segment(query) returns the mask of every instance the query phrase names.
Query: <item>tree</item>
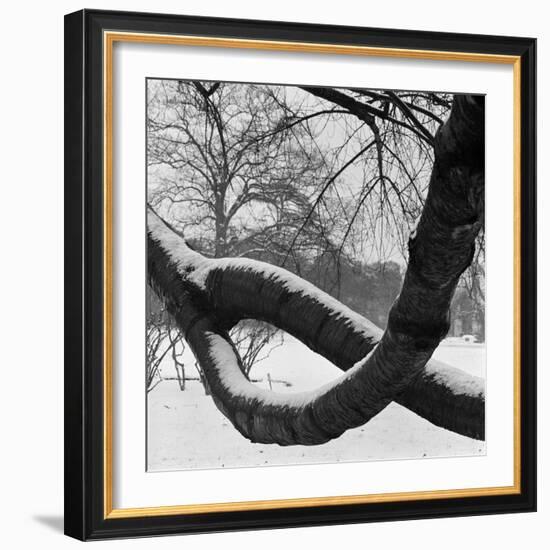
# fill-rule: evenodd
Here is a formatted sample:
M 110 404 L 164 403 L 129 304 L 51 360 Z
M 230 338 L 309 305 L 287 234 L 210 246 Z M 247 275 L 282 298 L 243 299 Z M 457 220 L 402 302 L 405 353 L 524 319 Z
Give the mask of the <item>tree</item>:
M 161 372 L 161 366 L 165 357 L 171 357 L 181 389 L 185 390 L 185 376 L 184 365 L 180 360 L 185 348 L 182 334 L 174 324 L 173 319 L 165 308 L 148 286 L 147 291 L 147 306 L 146 310 L 147 318 L 146 341 L 146 387 L 148 392 L 153 390 L 163 379 Z
M 365 423 L 391 402 L 395 400 L 438 425 L 472 437 L 484 438 L 484 390 L 482 381 L 430 360 L 431 355 L 449 328 L 449 307 L 460 277 L 470 264 L 474 255 L 476 239 L 483 224 L 484 189 L 484 101 L 481 97 L 456 95 L 449 117 L 433 138 L 434 158 L 427 197 L 419 221 L 409 240 L 409 260 L 400 294 L 390 311 L 385 332 L 306 281 L 285 270 L 269 264 L 242 258 L 207 258 L 189 247 L 181 235 L 158 216 L 152 208 L 148 208 L 148 274 L 150 282 L 183 332 L 208 381 L 215 403 L 245 437 L 257 442 L 282 444 L 318 444 L 339 436 L 346 430 Z M 293 396 L 279 395 L 256 388 L 244 377 L 238 353 L 227 332 L 241 319 L 259 319 L 285 330 L 347 372 L 333 384 L 316 391 Z M 371 113 L 366 109 L 361 115 L 367 122 Z
M 237 84 L 172 81 L 152 81 L 149 85 L 148 114 L 148 160 L 149 170 L 148 201 L 155 209 L 164 213 L 189 238 L 195 239 L 205 253 L 217 257 L 249 254 L 259 247 L 262 251 L 274 243 L 275 235 L 281 241 L 289 236 L 288 227 L 293 228 L 300 218 L 291 214 L 309 207 L 308 193 L 323 173 L 323 159 L 312 147 L 306 145 L 309 129 L 302 125 L 287 123 L 288 114 L 279 105 L 284 98 L 276 96 L 264 87 L 251 85 L 246 87 Z M 250 210 L 250 204 L 261 205 L 262 209 Z
M 243 320 L 237 324 L 231 329 L 229 334 L 240 358 L 240 365 L 245 376 L 250 380 L 250 373 L 253 366 L 267 358 L 275 348 L 283 345 L 283 340 L 277 329 L 269 324 L 254 320 Z
M 323 160 L 315 149 L 307 145 L 310 128 L 288 121 L 289 115 L 281 105 L 285 101 L 283 87 L 278 95 L 261 86 L 243 86 L 224 83 L 209 83 L 161 80 L 150 82 L 148 90 L 148 161 L 149 171 L 148 202 L 182 230 L 193 245 L 214 257 L 265 255 L 267 250 L 276 262 L 285 255 L 290 236 L 302 218 L 301 212 L 310 208 L 308 195 L 323 171 Z M 276 331 L 264 324 L 250 322 L 233 327 L 231 337 L 241 352 L 243 372 L 248 376 L 250 369 L 276 345 Z M 326 240 L 318 229 L 327 225 L 318 221 L 315 213 L 310 225 L 301 235 L 300 250 L 323 247 Z

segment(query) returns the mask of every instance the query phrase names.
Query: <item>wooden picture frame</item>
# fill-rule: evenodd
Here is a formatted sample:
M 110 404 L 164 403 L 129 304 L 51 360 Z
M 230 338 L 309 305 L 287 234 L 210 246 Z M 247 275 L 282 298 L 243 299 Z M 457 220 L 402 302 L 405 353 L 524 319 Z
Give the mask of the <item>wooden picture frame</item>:
M 65 534 L 82 540 L 283 527 L 534 511 L 536 507 L 536 210 L 535 205 L 536 153 L 536 41 L 530 38 L 505 37 L 209 18 L 158 14 L 84 10 L 65 16 Z M 181 505 L 122 508 L 113 507 L 113 345 L 113 254 L 113 166 L 117 162 L 112 142 L 113 110 L 113 46 L 122 42 L 260 50 L 276 53 L 356 56 L 507 65 L 513 68 L 514 112 L 506 115 L 514 118 L 514 265 L 509 268 L 514 271 L 514 482 L 507 486 L 346 495 L 215 503 Z

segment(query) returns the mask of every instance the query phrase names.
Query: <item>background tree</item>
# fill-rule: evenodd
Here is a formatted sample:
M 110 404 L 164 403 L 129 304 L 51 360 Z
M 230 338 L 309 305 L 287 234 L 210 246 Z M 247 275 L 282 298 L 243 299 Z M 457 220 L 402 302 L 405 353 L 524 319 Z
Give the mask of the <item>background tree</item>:
M 178 376 L 182 375 L 182 381 L 180 385 L 184 390 L 185 384 L 185 375 L 182 364 L 178 362 L 183 353 L 184 345 L 182 336 L 166 308 L 152 292 L 148 292 L 146 312 L 147 321 L 146 334 L 146 387 L 148 392 L 154 389 L 162 380 L 161 365 L 166 357 L 171 357 Z
M 324 167 L 324 162 L 313 144 L 309 128 L 287 123 L 287 113 L 280 107 L 286 102 L 284 87 L 275 95 L 267 87 L 211 83 L 172 81 L 151 81 L 148 95 L 148 130 L 149 202 L 184 232 L 195 247 L 214 257 L 231 256 L 268 257 L 277 263 L 286 252 L 288 241 L 309 206 L 308 197 Z M 272 328 L 260 323 L 250 321 L 233 329 L 232 335 L 242 352 L 245 374 L 281 340 Z M 301 247 L 308 250 L 325 246 L 323 236 L 328 224 L 316 222 L 317 232 L 308 228 L 301 237 Z

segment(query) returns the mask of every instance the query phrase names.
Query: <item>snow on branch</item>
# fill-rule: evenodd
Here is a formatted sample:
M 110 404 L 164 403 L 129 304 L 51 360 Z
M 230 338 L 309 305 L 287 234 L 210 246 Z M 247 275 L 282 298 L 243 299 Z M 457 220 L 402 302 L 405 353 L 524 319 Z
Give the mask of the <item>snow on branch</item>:
M 244 436 L 255 442 L 288 444 L 319 444 L 341 435 L 345 430 L 364 424 L 394 399 L 433 422 L 472 437 L 484 438 L 484 398 L 482 381 L 451 368 L 433 363 L 426 366 L 434 350 L 447 332 L 449 307 L 459 276 L 471 262 L 475 238 L 482 224 L 483 200 L 484 111 L 483 98 L 456 96 L 450 117 L 435 137 L 435 160 L 428 197 L 415 235 L 409 242 L 410 259 L 401 293 L 390 312 L 388 326 L 385 332 L 320 290 L 285 270 L 260 262 L 237 258 L 208 259 L 188 247 L 183 239 L 152 211 L 148 211 L 148 272 L 152 286 L 164 300 L 185 336 L 206 376 L 216 404 Z M 242 318 L 253 318 L 269 322 L 289 332 L 347 372 L 334 382 L 315 391 L 294 395 L 279 395 L 261 390 L 250 383 L 242 373 L 239 356 L 226 331 Z

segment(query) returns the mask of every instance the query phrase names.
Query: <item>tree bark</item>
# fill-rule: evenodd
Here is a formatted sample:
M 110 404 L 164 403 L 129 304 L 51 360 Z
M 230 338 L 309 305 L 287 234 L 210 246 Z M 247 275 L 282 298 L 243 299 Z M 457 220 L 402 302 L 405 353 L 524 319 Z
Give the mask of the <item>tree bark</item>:
M 394 399 L 434 423 L 472 437 L 484 438 L 484 390 L 482 381 L 434 362 L 425 367 L 433 352 L 448 330 L 449 305 L 460 275 L 471 262 L 475 238 L 483 222 L 484 114 L 483 98 L 456 95 L 450 117 L 435 137 L 435 160 L 425 207 L 416 230 L 409 241 L 409 263 L 401 292 L 390 312 L 387 329 L 383 334 L 376 326 L 308 283 L 282 269 L 255 261 L 238 259 L 207 259 L 188 248 L 183 239 L 150 210 L 148 214 L 148 271 L 151 283 L 184 333 L 208 381 L 215 403 L 245 437 L 255 442 L 288 444 L 319 444 L 341 435 L 345 430 L 365 423 Z M 254 318 L 269 322 L 287 331 L 347 372 L 340 379 L 316 391 L 292 395 L 261 390 L 245 379 L 240 367 L 240 359 L 226 331 L 242 318 Z

